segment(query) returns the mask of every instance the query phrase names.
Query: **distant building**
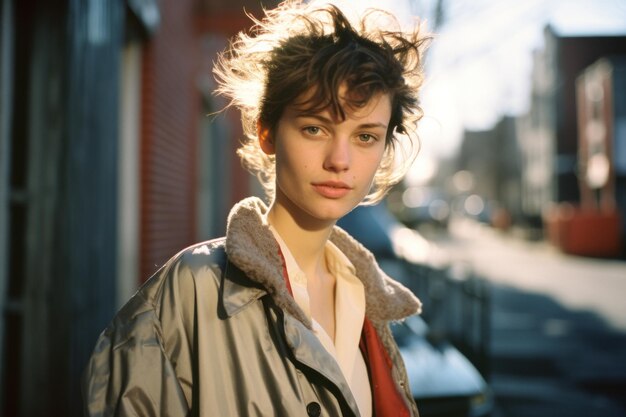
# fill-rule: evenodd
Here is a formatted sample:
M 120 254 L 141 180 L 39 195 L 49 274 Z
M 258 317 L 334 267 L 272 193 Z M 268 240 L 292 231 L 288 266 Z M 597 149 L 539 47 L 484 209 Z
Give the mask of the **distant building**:
M 577 173 L 578 129 L 575 82 L 580 73 L 595 61 L 604 56 L 626 53 L 626 35 L 580 36 L 560 33 L 550 26 L 544 29 L 545 49 L 535 53 L 532 77 L 532 98 L 529 113 L 519 120 L 519 143 L 523 157 L 522 166 L 522 206 L 524 215 L 540 224 L 543 210 L 552 203 L 569 202 L 579 202 L 580 197 Z
M 517 142 L 515 120 L 511 117 L 503 117 L 492 129 L 485 131 L 465 131 L 463 141 L 458 155 L 457 164 L 458 169 L 473 173 L 474 185 L 472 192 L 480 196 L 486 203 L 486 209 L 504 209 L 514 220 L 518 218 L 521 210 L 520 205 L 521 170 L 520 153 Z M 495 213 L 488 213 L 489 218 Z

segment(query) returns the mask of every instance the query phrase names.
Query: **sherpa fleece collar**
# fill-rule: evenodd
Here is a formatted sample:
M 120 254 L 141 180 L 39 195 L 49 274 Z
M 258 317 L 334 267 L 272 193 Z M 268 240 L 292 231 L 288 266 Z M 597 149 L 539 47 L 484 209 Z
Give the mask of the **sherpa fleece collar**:
M 268 208 L 259 198 L 250 197 L 241 201 L 232 208 L 228 218 L 225 250 L 231 262 L 247 274 L 249 278 L 263 285 L 273 297 L 277 305 L 297 318 L 311 329 L 311 321 L 303 312 L 289 293 L 283 275 L 282 261 L 280 257 L 278 244 L 267 224 L 264 224 L 263 219 Z M 364 284 L 366 300 L 366 316 L 372 321 L 395 321 L 420 312 L 421 304 L 411 291 L 389 277 L 381 270 L 372 254 L 341 228 L 335 226 L 329 238 L 347 257 L 355 267 L 356 275 Z

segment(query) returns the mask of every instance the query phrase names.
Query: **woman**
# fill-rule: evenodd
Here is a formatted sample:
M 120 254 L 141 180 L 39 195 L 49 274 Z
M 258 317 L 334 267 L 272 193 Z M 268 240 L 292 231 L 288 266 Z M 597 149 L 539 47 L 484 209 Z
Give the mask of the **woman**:
M 226 237 L 193 245 L 170 259 L 127 303 L 100 337 L 85 375 L 86 415 L 145 416 L 418 416 L 401 358 L 389 329 L 389 323 L 419 312 L 420 304 L 413 294 L 381 271 L 371 254 L 334 223 L 360 203 L 377 202 L 400 177 L 404 167 L 393 162 L 401 138 L 409 141 L 420 114 L 416 96 L 421 80 L 421 54 L 425 40 L 417 30 L 407 33 L 392 29 L 378 30 L 382 17 L 388 25 L 393 19 L 383 12 L 369 12 L 355 27 L 336 6 L 312 6 L 291 0 L 266 13 L 265 20 L 257 21 L 252 35 L 240 34 L 229 51 L 222 55 L 215 71 L 223 94 L 242 111 L 245 139 L 239 153 L 246 167 L 258 175 L 268 194 L 269 207 L 256 197 L 238 202 L 229 215 Z

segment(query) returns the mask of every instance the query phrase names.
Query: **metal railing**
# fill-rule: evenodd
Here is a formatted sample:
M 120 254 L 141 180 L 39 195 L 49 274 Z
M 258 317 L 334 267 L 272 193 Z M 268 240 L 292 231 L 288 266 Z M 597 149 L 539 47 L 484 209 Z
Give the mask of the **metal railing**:
M 436 340 L 447 340 L 457 347 L 476 367 L 486 380 L 489 374 L 489 355 L 490 337 L 491 293 L 489 283 L 474 273 L 469 265 L 461 263 L 452 264 L 442 267 L 404 262 L 404 267 L 406 271 L 404 283 L 420 298 L 423 304 L 423 317 L 430 327 L 431 337 Z

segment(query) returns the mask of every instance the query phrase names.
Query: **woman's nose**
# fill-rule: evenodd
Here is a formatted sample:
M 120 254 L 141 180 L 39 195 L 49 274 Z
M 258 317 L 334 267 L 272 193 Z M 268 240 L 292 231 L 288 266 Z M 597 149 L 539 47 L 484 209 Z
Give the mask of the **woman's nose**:
M 327 152 L 324 163 L 324 167 L 326 170 L 338 172 L 344 171 L 348 169 L 350 165 L 351 153 L 349 140 L 345 138 L 334 138 L 328 142 Z

